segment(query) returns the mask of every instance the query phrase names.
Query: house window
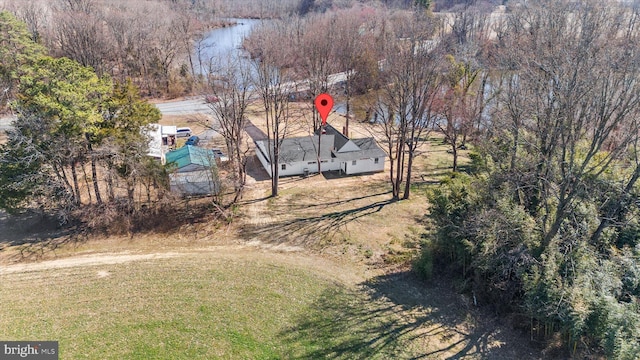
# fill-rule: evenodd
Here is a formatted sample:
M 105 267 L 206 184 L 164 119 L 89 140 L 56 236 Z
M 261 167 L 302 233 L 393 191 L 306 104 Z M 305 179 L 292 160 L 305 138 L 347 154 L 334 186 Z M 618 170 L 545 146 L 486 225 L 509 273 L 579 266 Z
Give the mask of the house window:
M 378 164 L 379 162 L 379 158 L 374 158 L 374 164 Z
M 357 165 L 356 164 L 356 160 L 353 160 L 352 163 L 353 166 Z
M 286 170 L 286 164 L 282 164 L 281 166 L 281 170 Z

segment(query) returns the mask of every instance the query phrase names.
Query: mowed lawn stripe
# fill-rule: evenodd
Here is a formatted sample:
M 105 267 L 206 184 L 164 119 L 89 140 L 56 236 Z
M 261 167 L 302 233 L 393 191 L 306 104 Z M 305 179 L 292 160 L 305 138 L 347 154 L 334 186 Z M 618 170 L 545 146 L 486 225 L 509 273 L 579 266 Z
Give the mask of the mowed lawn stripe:
M 0 321 L 0 338 L 12 340 L 31 339 L 48 339 L 60 341 L 61 359 L 101 358 L 166 359 L 217 358 L 258 359 L 281 358 L 292 344 L 278 334 L 290 327 L 327 290 L 342 286 L 307 269 L 265 261 L 211 258 L 197 254 L 184 257 L 140 261 L 111 265 L 101 265 L 23 273 L 0 275 L 0 302 L 2 306 Z

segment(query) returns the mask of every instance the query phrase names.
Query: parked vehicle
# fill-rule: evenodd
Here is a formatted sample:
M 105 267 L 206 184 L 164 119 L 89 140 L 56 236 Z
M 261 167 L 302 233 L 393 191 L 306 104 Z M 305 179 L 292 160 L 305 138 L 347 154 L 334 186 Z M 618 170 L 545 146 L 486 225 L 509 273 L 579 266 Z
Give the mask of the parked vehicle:
M 190 145 L 194 146 L 198 145 L 199 141 L 200 141 L 199 137 L 194 135 L 195 136 L 190 136 L 185 143 L 185 145 Z
M 208 103 L 212 103 L 220 101 L 218 100 L 220 99 L 216 96 L 214 95 L 206 95 L 205 97 L 205 101 Z
M 179 137 L 190 137 L 192 134 L 192 130 L 188 127 L 181 127 L 176 129 L 176 136 Z

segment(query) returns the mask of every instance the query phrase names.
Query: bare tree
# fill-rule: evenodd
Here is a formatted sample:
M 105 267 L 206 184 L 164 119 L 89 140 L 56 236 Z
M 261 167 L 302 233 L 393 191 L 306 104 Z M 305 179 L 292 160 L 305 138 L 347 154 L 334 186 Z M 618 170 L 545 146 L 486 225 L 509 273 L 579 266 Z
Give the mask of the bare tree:
M 271 195 L 274 197 L 278 195 L 278 190 L 280 150 L 281 145 L 287 133 L 289 110 L 289 105 L 290 87 L 287 83 L 287 78 L 283 70 L 274 65 L 269 55 L 265 54 L 262 59 L 254 61 L 255 74 L 253 83 L 262 101 L 265 113 L 267 132 L 267 149 L 271 170 L 271 180 L 272 188 Z
M 445 137 L 445 141 L 450 144 L 453 157 L 453 164 L 452 169 L 455 173 L 458 169 L 458 163 L 459 149 L 463 148 L 471 130 L 473 129 L 473 125 L 480 116 L 483 108 L 482 94 L 485 88 L 476 86 L 480 83 L 477 79 L 480 73 L 480 69 L 472 69 L 470 64 L 466 63 L 459 63 L 451 56 L 449 56 L 450 66 L 447 76 L 447 84 L 448 88 L 444 90 L 437 104 L 437 110 L 440 114 L 443 121 L 437 122 L 437 126 Z
M 433 52 L 428 39 L 433 30 L 433 23 L 428 26 L 418 19 L 409 19 L 408 29 L 396 29 L 396 40 L 388 46 L 383 73 L 383 77 L 388 85 L 382 91 L 377 103 L 376 112 L 377 126 L 381 128 L 387 153 L 390 160 L 390 177 L 393 199 L 399 199 L 403 181 L 404 187 L 403 199 L 408 199 L 410 195 L 411 179 L 414 159 L 418 153 L 418 148 L 433 127 L 436 118 L 435 102 L 439 93 L 441 79 L 440 70 L 439 55 Z
M 246 152 L 243 148 L 244 132 L 246 121 L 246 111 L 249 104 L 249 99 L 251 84 L 251 69 L 237 58 L 221 61 L 215 73 L 209 73 L 209 93 L 206 98 L 209 105 L 213 112 L 214 123 L 207 126 L 220 133 L 225 139 L 230 161 L 234 171 L 234 188 L 236 193 L 233 204 L 239 199 L 246 180 Z
M 309 88 L 309 97 L 312 103 L 316 96 L 329 90 L 328 89 L 329 76 L 333 71 L 332 56 L 335 39 L 335 35 L 328 16 L 315 16 L 308 19 L 306 26 L 306 30 L 301 43 L 302 65 L 304 77 L 308 80 Z M 321 124 L 317 111 L 313 110 L 312 115 L 313 131 L 317 130 Z
M 541 4 L 522 4 L 517 13 L 512 13 L 509 19 L 508 28 L 501 47 L 510 69 L 518 74 L 515 85 L 504 90 L 511 92 L 504 97 L 513 104 L 522 103 L 529 111 L 523 119 L 520 113 L 506 112 L 515 128 L 523 130 L 518 133 L 523 151 L 517 154 L 518 162 L 531 164 L 531 178 L 536 179 L 533 188 L 520 196 L 528 211 L 533 214 L 540 214 L 540 227 L 542 235 L 541 250 L 545 249 L 559 232 L 566 217 L 573 212 L 576 202 L 589 179 L 596 179 L 606 172 L 614 161 L 620 158 L 638 138 L 638 125 L 636 119 L 640 113 L 640 59 L 636 52 L 630 51 L 638 42 L 636 31 L 626 31 L 637 26 L 628 22 L 638 18 L 618 6 L 603 6 L 593 0 L 582 3 L 545 1 Z M 514 52 L 511 46 L 516 44 L 518 48 Z
M 83 12 L 89 14 L 95 9 L 95 5 L 94 0 L 58 0 L 54 6 L 57 6 L 60 10 L 64 11 L 79 12 Z
M 57 13 L 54 19 L 56 25 L 55 32 L 55 40 L 57 44 L 57 54 L 68 57 L 77 61 L 82 65 L 91 67 L 101 76 L 106 73 L 110 73 L 110 67 L 113 63 L 113 55 L 111 51 L 112 47 L 110 42 L 105 33 L 102 16 L 90 7 L 83 11 L 76 10 Z
M 346 109 L 346 119 L 344 132 L 346 136 L 349 136 L 349 124 L 351 108 L 351 101 L 353 82 L 355 75 L 355 67 L 359 53 L 363 44 L 363 40 L 360 35 L 360 27 L 361 23 L 350 17 L 345 16 L 341 14 L 343 16 L 336 16 L 335 25 L 337 35 L 334 50 L 334 56 L 339 70 L 343 72 L 345 77 L 344 84 L 344 93 L 346 97 L 345 101 Z
M 26 24 L 34 42 L 40 43 L 48 25 L 49 20 L 49 12 L 46 6 L 45 6 L 40 2 L 36 1 L 24 2 L 18 6 L 14 3 L 14 13 Z

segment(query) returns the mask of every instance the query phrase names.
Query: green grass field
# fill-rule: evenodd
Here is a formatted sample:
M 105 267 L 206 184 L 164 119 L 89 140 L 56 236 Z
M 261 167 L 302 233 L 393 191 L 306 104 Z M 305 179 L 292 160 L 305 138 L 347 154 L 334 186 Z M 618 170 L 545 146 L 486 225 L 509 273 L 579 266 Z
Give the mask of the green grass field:
M 393 317 L 393 312 L 371 316 L 372 307 L 386 308 L 380 301 L 370 301 L 365 293 L 327 278 L 320 277 L 319 271 L 266 260 L 212 257 L 204 253 L 165 259 L 138 261 L 112 265 L 99 265 L 0 275 L 0 340 L 59 340 L 61 359 L 259 359 L 330 357 L 335 358 L 384 358 L 399 351 L 401 339 L 389 338 L 383 349 L 377 342 L 379 328 Z

